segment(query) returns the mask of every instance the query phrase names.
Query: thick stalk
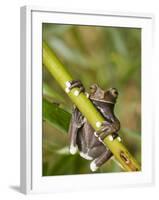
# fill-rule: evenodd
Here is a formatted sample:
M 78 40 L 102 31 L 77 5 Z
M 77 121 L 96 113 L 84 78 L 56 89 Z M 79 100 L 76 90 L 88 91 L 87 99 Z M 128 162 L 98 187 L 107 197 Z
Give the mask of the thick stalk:
M 67 92 L 67 84 L 70 80 L 74 80 L 73 79 L 66 69 L 47 45 L 44 41 L 43 43 L 43 64 L 56 80 L 61 87 L 62 87 L 65 92 Z M 92 103 L 86 96 L 84 93 L 80 93 L 77 97 L 76 94 L 79 89 L 77 88 L 73 88 L 72 90 L 67 93 L 70 98 L 72 101 L 78 108 L 83 115 L 84 115 L 95 130 L 99 130 L 100 126 L 100 124 L 105 120 L 102 116 L 97 110 Z M 117 138 L 112 141 L 108 135 L 104 140 L 104 144 L 110 149 L 117 161 L 121 164 L 122 168 L 126 171 L 138 171 L 140 170 L 140 166 L 127 149 L 122 143 L 121 141 L 117 139 Z

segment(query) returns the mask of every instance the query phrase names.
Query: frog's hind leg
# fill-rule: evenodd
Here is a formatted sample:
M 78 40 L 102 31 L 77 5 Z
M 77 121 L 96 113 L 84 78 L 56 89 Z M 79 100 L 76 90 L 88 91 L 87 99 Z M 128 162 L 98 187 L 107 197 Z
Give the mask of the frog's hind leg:
M 84 122 L 84 118 L 82 114 L 80 112 L 77 107 L 74 106 L 72 114 L 72 118 L 70 123 L 68 135 L 69 135 L 70 145 L 70 153 L 73 154 L 77 153 L 78 149 L 77 142 L 77 136 L 79 129 L 83 126 Z
M 112 153 L 109 149 L 105 149 L 107 150 L 105 151 L 98 157 L 91 162 L 90 167 L 91 171 L 95 172 L 93 171 L 95 171 L 102 165 L 107 161 L 110 159 L 113 154 Z

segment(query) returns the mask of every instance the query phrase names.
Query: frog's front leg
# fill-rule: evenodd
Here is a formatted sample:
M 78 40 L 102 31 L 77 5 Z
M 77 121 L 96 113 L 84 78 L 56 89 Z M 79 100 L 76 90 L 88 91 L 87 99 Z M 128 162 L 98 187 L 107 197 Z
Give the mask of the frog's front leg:
M 108 161 L 113 154 L 112 153 L 109 149 L 105 149 L 107 150 L 105 151 L 98 157 L 91 162 L 90 167 L 91 171 L 95 172 L 93 171 L 95 171 L 102 165 L 107 161 Z
M 84 118 L 82 114 L 80 112 L 77 107 L 74 106 L 73 108 L 71 121 L 70 123 L 69 130 L 68 135 L 69 133 L 70 147 L 70 153 L 73 154 L 77 153 L 78 149 L 77 142 L 77 136 L 79 129 L 83 126 L 84 122 Z
M 118 132 L 120 128 L 120 122 L 117 120 L 113 123 L 106 121 L 104 121 L 101 125 L 100 129 L 98 131 L 94 132 L 95 136 L 98 137 L 98 138 L 102 143 L 105 138 L 106 137 L 109 135 L 110 135 L 110 140 L 114 140 L 117 136 L 118 137 L 117 131 Z
M 84 86 L 83 85 L 80 80 L 74 80 L 66 82 L 67 87 L 66 90 L 67 93 L 72 89 L 76 87 L 80 88 L 79 89 L 79 91 L 76 91 L 75 94 L 77 97 L 81 92 L 85 92 Z

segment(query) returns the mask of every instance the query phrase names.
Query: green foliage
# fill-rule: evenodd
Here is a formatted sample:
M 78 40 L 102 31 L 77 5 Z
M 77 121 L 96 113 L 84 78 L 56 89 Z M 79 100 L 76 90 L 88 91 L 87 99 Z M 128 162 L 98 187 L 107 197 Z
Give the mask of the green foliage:
M 45 120 L 56 128 L 60 130 L 61 131 L 66 133 L 68 130 L 70 120 L 71 116 L 70 113 L 69 113 L 61 108 L 60 108 L 58 104 L 54 103 L 50 103 L 50 102 L 44 99 L 43 102 L 43 120 Z
M 106 89 L 110 87 L 116 87 L 119 91 L 119 97 L 115 111 L 121 122 L 121 129 L 120 134 L 126 146 L 130 147 L 130 152 L 136 157 L 139 162 L 141 161 L 141 141 L 140 137 L 141 133 L 141 99 L 140 95 L 141 91 L 141 30 L 132 28 L 95 27 L 87 26 L 61 25 L 45 24 L 43 26 L 43 38 L 49 45 L 68 69 L 72 76 L 82 81 L 87 90 L 92 83 L 97 83 L 102 87 Z M 67 132 L 70 114 L 72 105 L 66 94 L 62 91 L 47 71 L 43 68 L 43 118 L 45 121 L 43 127 L 43 175 L 54 175 L 67 174 L 90 173 L 89 166 L 89 162 L 84 160 L 77 155 L 71 157 L 68 153 L 68 138 L 67 134 L 61 134 L 61 132 Z M 111 160 L 102 166 L 99 172 L 118 172 L 122 170 Z M 66 164 L 66 168 L 62 166 Z
M 54 101 L 60 102 L 64 102 L 63 98 L 58 94 L 60 93 L 58 93 L 54 90 L 52 90 L 50 86 L 44 82 L 43 85 L 43 96 L 47 98 L 54 99 Z

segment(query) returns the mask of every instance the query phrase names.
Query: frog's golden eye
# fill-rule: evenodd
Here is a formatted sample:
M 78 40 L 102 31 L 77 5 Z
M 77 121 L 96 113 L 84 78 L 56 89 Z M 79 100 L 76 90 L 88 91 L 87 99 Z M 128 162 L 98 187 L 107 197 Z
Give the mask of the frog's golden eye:
M 94 84 L 90 86 L 90 91 L 91 93 L 95 93 L 98 87 L 97 84 Z
M 116 88 L 111 88 L 111 90 L 110 90 L 112 95 L 115 97 L 119 96 L 118 95 L 118 92 Z

